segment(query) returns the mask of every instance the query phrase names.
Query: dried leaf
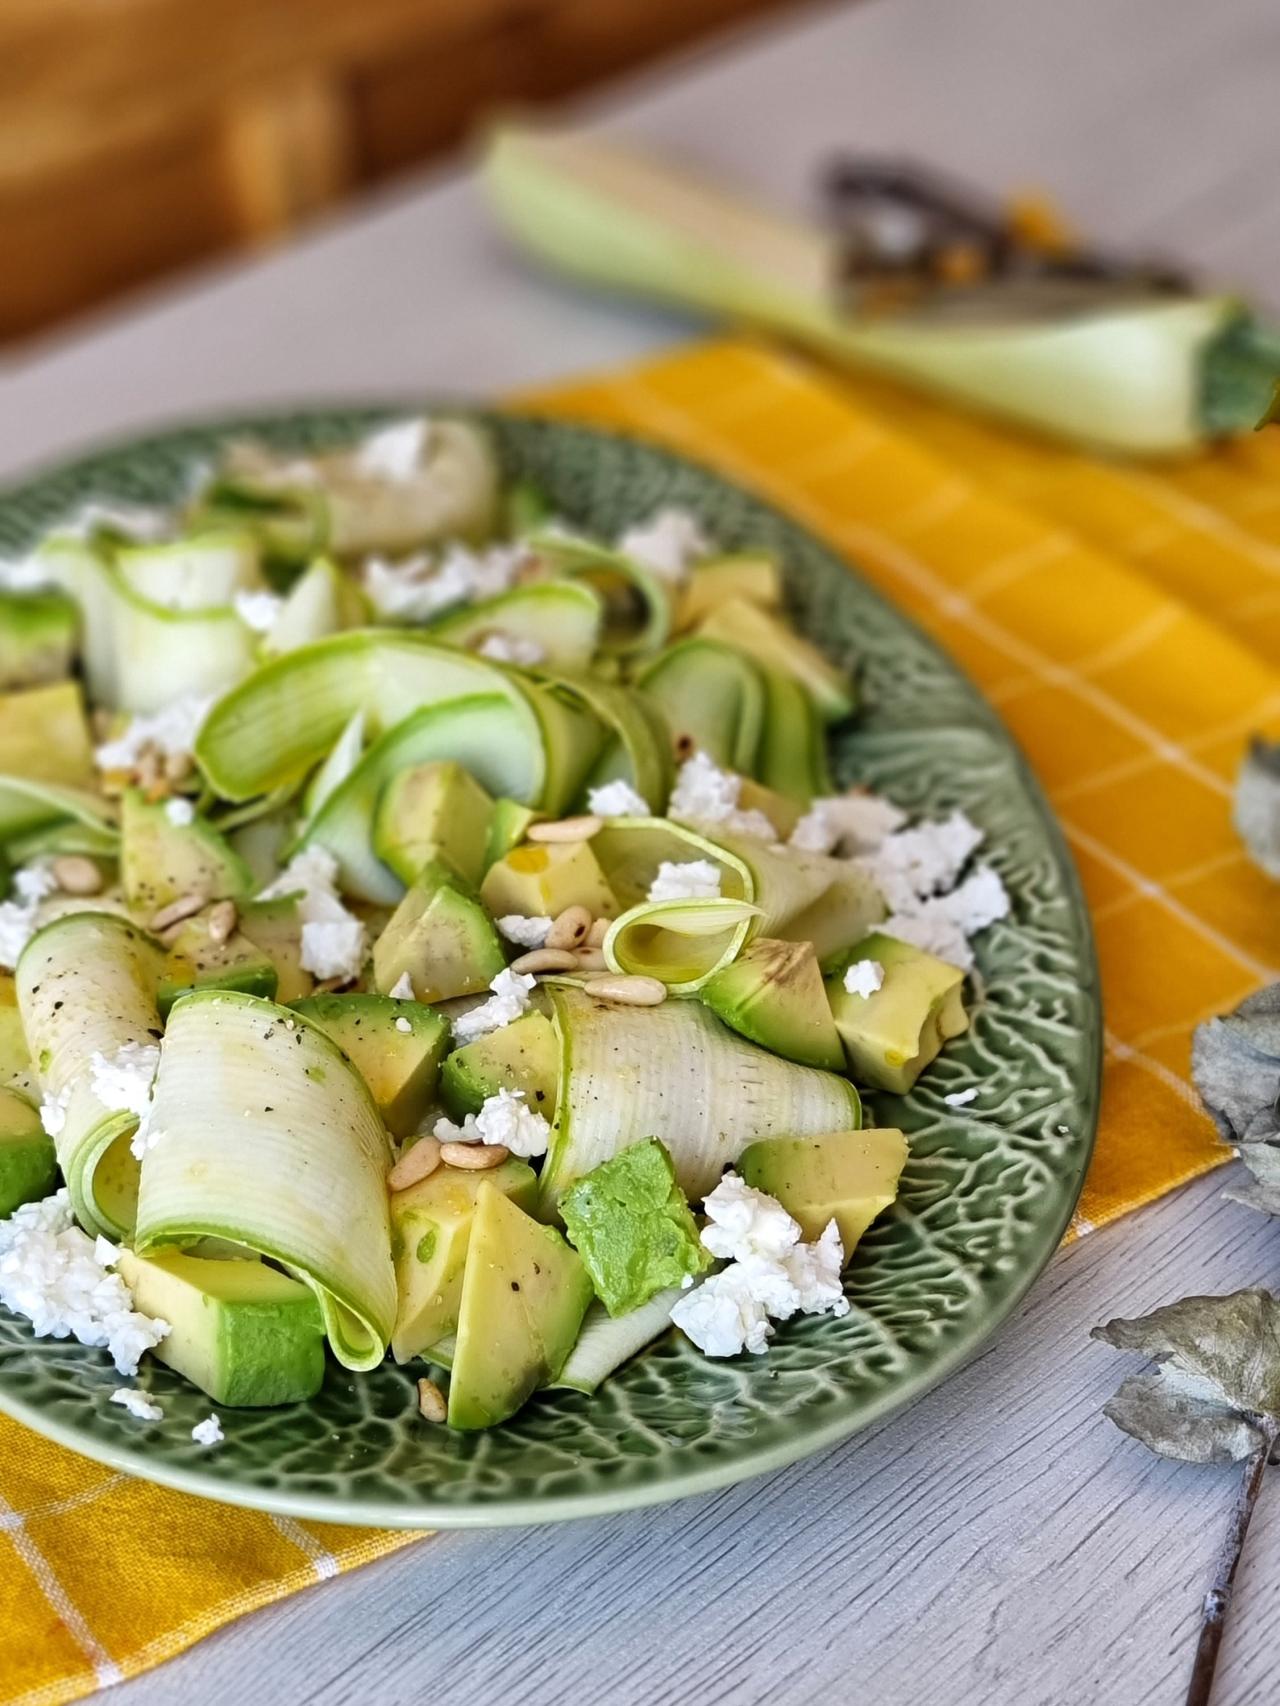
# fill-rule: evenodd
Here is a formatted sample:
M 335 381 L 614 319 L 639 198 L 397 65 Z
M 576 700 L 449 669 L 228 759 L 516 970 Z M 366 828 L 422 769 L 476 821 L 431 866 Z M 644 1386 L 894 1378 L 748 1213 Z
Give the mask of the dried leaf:
M 1235 824 L 1252 857 L 1270 876 L 1280 878 L 1280 744 L 1253 737 L 1237 778 L 1234 815 Z
M 1158 1363 L 1155 1370 L 1127 1379 L 1104 1410 L 1111 1420 L 1160 1454 L 1187 1461 L 1213 1463 L 1239 1460 L 1252 1454 L 1280 1428 L 1280 1300 L 1267 1291 L 1252 1288 L 1222 1297 L 1191 1297 L 1134 1319 L 1118 1318 L 1093 1329 L 1093 1337 L 1121 1349 L 1140 1351 Z
M 1193 1040 L 1192 1067 L 1196 1087 L 1226 1140 L 1243 1145 L 1264 1145 L 1280 1142 L 1280 982 L 1247 997 L 1233 1012 L 1198 1026 Z

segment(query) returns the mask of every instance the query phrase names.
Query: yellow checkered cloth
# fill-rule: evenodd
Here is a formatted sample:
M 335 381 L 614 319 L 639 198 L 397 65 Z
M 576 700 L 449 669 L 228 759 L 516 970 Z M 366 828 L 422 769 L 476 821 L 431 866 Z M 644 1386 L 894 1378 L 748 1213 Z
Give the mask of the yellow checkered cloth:
M 1196 1021 L 1235 1003 L 1280 966 L 1280 915 L 1275 888 L 1244 859 L 1228 819 L 1232 778 L 1246 733 L 1280 725 L 1280 432 L 1159 472 L 1112 467 L 1021 440 L 882 386 L 837 379 L 750 342 L 728 341 L 689 348 L 639 367 L 520 400 L 549 413 L 626 427 L 665 441 L 760 491 L 832 543 L 945 644 L 998 706 L 1046 785 L 1077 858 L 1094 916 L 1103 971 L 1108 1040 L 1101 1133 L 1075 1228 L 1087 1232 L 1225 1159 L 1188 1083 L 1189 1035 Z M 244 1612 L 411 1542 L 414 1537 L 269 1518 L 166 1491 L 91 1464 L 0 1418 L 0 1701 L 52 1706 L 154 1665 Z

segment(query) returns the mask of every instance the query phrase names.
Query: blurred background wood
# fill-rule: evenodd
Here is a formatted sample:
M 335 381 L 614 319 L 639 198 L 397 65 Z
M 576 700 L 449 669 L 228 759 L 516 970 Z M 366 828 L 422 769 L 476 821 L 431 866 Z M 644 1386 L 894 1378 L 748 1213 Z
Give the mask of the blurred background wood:
M 0 0 L 0 221 L 7 253 L 0 271 L 0 340 L 28 334 L 164 272 L 236 247 L 273 240 L 368 183 L 448 149 L 494 105 L 550 99 L 652 58 L 726 24 L 786 5 L 790 0 L 110 0 Z

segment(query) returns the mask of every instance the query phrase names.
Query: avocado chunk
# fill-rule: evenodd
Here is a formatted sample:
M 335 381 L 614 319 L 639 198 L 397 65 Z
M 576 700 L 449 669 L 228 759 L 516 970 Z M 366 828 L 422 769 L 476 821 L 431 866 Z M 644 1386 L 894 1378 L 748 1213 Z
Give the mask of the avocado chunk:
M 490 1428 L 512 1416 L 537 1389 L 557 1377 L 575 1343 L 593 1293 L 580 1257 L 554 1228 L 533 1219 L 481 1177 L 458 1310 L 458 1337 L 449 1384 L 449 1427 Z
M 813 944 L 760 937 L 746 945 L 737 959 L 716 973 L 699 991 L 701 1000 L 723 1022 L 747 1038 L 788 1059 L 833 1071 L 845 1070 L 845 1057 Z
M 431 1003 L 484 991 L 507 962 L 493 923 L 478 901 L 452 880 L 440 860 L 430 864 L 410 887 L 375 942 L 373 952 L 373 979 L 376 989 L 387 994 L 407 974 L 417 1001 Z
M 36 1108 L 24 1097 L 11 1089 L 0 1088 L 0 1218 L 9 1216 L 24 1203 L 44 1197 L 54 1189 L 57 1175 L 57 1165 L 53 1141 L 45 1132 Z
M 186 895 L 196 893 L 210 900 L 241 897 L 249 891 L 253 882 L 247 866 L 213 827 L 198 817 L 189 823 L 175 823 L 169 816 L 164 802 L 148 803 L 137 790 L 126 790 L 122 808 L 120 873 L 126 901 L 132 910 L 147 915 Z
M 0 1086 L 10 1085 L 14 1079 L 28 1072 L 32 1064 L 17 1003 L 15 980 L 11 974 L 0 974 Z
M 223 943 L 212 941 L 207 912 L 188 919 L 179 924 L 169 945 L 157 984 L 156 1001 L 162 1019 L 179 997 L 197 988 L 217 988 L 238 991 L 271 1000 L 278 994 L 277 972 L 273 962 L 238 929 Z
M 457 762 L 450 760 L 415 765 L 396 774 L 382 791 L 376 810 L 373 828 L 373 848 L 378 857 L 407 884 L 432 860 L 441 859 L 471 887 L 478 885 L 485 871 L 485 853 L 494 803 L 487 791 Z
M 847 674 L 829 661 L 817 648 L 769 612 L 741 599 L 729 599 L 716 606 L 702 623 L 698 633 L 737 648 L 763 665 L 789 673 L 810 694 L 823 717 L 830 722 L 851 714 L 857 700 Z
M 80 618 L 75 602 L 61 591 L 49 589 L 29 592 L 0 591 L 0 689 L 6 691 L 57 681 L 70 675 L 76 645 Z
M 0 772 L 58 785 L 90 787 L 95 785 L 92 744 L 79 683 L 71 681 L 0 694 Z
M 551 1022 L 540 1013 L 532 1012 L 459 1048 L 445 1060 L 441 1078 L 441 1097 L 449 1114 L 456 1119 L 479 1112 L 485 1100 L 503 1089 L 524 1091 L 528 1107 L 543 1114 L 549 1121 L 554 1117 L 561 1053 Z
M 659 1139 L 651 1138 L 628 1146 L 575 1182 L 560 1200 L 559 1209 L 570 1239 L 583 1260 L 595 1291 L 612 1317 L 638 1308 L 661 1290 L 678 1285 L 706 1271 L 713 1259 L 700 1242 L 697 1225 L 675 1176 L 670 1155 Z
M 310 994 L 315 980 L 301 965 L 302 920 L 297 897 L 290 895 L 264 901 L 256 900 L 240 907 L 240 930 L 250 942 L 270 959 L 276 970 L 277 980 L 276 1000 L 285 1005 Z
M 745 1183 L 776 1198 L 801 1227 L 804 1242 L 816 1242 L 832 1219 L 837 1222 L 847 1264 L 857 1243 L 874 1219 L 896 1199 L 898 1182 L 908 1156 L 908 1145 L 901 1131 L 894 1128 L 870 1128 L 799 1138 L 774 1138 L 757 1141 L 746 1148 L 735 1165 Z
M 364 1079 L 391 1134 L 404 1137 L 418 1126 L 435 1095 L 441 1062 L 450 1043 L 450 1026 L 442 1015 L 415 1002 L 368 994 L 323 994 L 297 1001 L 294 1009 L 317 1025 L 340 1047 Z
M 489 825 L 483 860 L 484 871 L 505 856 L 524 839 L 528 827 L 542 815 L 533 808 L 503 796 L 495 801 Z
M 490 867 L 480 888 L 481 899 L 494 917 L 516 914 L 554 917 L 571 905 L 583 905 L 595 918 L 616 916 L 619 906 L 588 841 L 535 843 L 518 846 Z
M 533 1210 L 538 1180 L 527 1163 L 512 1157 L 488 1172 L 470 1172 L 443 1166 L 417 1184 L 390 1196 L 390 1212 L 399 1304 L 390 1347 L 397 1362 L 406 1362 L 432 1349 L 457 1330 L 464 1271 L 480 1185 L 485 1180 L 525 1211 Z
M 768 609 L 777 607 L 782 601 L 782 583 L 779 565 L 773 557 L 762 553 L 709 558 L 694 566 L 682 592 L 679 608 L 679 627 L 690 628 L 727 600 L 737 600 Z
M 144 1258 L 122 1249 L 116 1265 L 140 1312 L 166 1320 L 171 1328 L 152 1353 L 220 1404 L 247 1408 L 301 1402 L 316 1394 L 324 1378 L 324 1330 L 319 1306 L 310 1288 L 258 1259 L 216 1259 L 166 1251 Z
M 909 1092 L 921 1072 L 934 1060 L 945 1042 L 967 1030 L 969 1021 L 963 1002 L 964 971 L 897 938 L 875 932 L 842 957 L 841 970 L 827 980 L 827 993 L 853 1078 L 858 1082 L 897 1093 Z M 851 995 L 843 986 L 843 970 L 850 964 L 866 959 L 878 962 L 885 972 L 882 987 L 870 996 Z

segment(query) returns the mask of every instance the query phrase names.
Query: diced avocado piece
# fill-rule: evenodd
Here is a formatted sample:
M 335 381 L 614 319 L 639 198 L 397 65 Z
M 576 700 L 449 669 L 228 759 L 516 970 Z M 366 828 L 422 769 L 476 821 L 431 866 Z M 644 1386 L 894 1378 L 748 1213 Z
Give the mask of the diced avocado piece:
M 376 989 L 387 995 L 407 973 L 416 1001 L 431 1003 L 484 991 L 507 962 L 493 923 L 479 902 L 449 878 L 440 862 L 430 865 L 407 891 L 373 946 L 373 979 Z
M 310 1288 L 259 1259 L 215 1259 L 167 1251 L 144 1258 L 122 1249 L 116 1265 L 140 1312 L 168 1321 L 170 1329 L 153 1353 L 221 1405 L 248 1407 L 271 1406 L 305 1401 L 316 1394 L 324 1378 L 324 1328 L 318 1303 Z
M 442 1060 L 450 1042 L 450 1025 L 442 1015 L 415 1002 L 368 994 L 324 994 L 297 1001 L 295 1010 L 312 1021 L 342 1049 L 366 1082 L 388 1129 L 399 1138 L 416 1129 L 435 1095 Z
M 273 899 L 253 901 L 240 907 L 240 931 L 273 962 L 277 975 L 276 999 L 283 1004 L 289 1004 L 309 994 L 314 986 L 313 976 L 301 966 L 302 921 L 297 896 L 284 896 Z
M 407 883 L 411 883 L 426 864 L 439 857 L 471 887 L 478 885 L 486 869 L 484 856 L 494 804 L 490 795 L 458 762 L 447 760 L 415 765 L 396 774 L 382 791 L 374 817 L 373 844 L 376 855 Z
M 79 627 L 79 611 L 74 601 L 63 592 L 51 589 L 26 593 L 0 590 L 0 689 L 8 691 L 60 680 L 70 675 Z
M 464 1430 L 493 1426 L 513 1416 L 538 1387 L 557 1377 L 578 1335 L 593 1292 L 584 1264 L 558 1231 L 533 1219 L 482 1177 L 465 1265 L 449 1391 L 448 1425 Z
M 778 607 L 782 600 L 782 580 L 778 563 L 772 556 L 762 553 L 710 558 L 694 566 L 681 595 L 679 610 L 679 627 L 691 628 L 719 605 L 730 599 L 742 601 L 769 609 Z
M 57 1175 L 57 1165 L 53 1141 L 44 1131 L 38 1111 L 30 1101 L 12 1089 L 0 1088 L 0 1218 L 7 1217 L 23 1204 L 46 1196 L 53 1190 Z
M 865 959 L 878 962 L 884 969 L 883 986 L 869 997 L 845 991 L 842 969 L 827 980 L 827 993 L 854 1081 L 898 1093 L 907 1093 L 947 1040 L 965 1032 L 969 1023 L 963 1002 L 964 971 L 894 937 L 875 932 L 842 957 L 843 966 Z
M 0 772 L 63 786 L 95 786 L 92 744 L 79 683 L 71 681 L 0 694 Z
M 271 1000 L 279 994 L 275 964 L 238 929 L 224 943 L 211 940 L 208 913 L 189 918 L 179 925 L 169 946 L 157 987 L 156 1000 L 162 1019 L 180 996 L 198 988 L 218 988 L 242 992 Z
M 785 1058 L 833 1071 L 845 1070 L 845 1056 L 813 944 L 760 937 L 749 943 L 735 960 L 716 973 L 699 991 L 701 1001 L 729 1027 Z
M 705 1272 L 713 1259 L 702 1243 L 685 1195 L 676 1181 L 670 1155 L 659 1139 L 651 1138 L 628 1146 L 575 1182 L 560 1199 L 559 1208 L 571 1241 L 583 1260 L 597 1295 L 612 1316 L 623 1315 L 645 1303 L 656 1293 Z
M 847 1264 L 857 1243 L 874 1219 L 896 1199 L 898 1182 L 908 1156 L 908 1145 L 902 1132 L 894 1128 L 871 1128 L 799 1138 L 774 1138 L 757 1141 L 744 1149 L 735 1166 L 745 1183 L 776 1198 L 800 1225 L 805 1242 L 817 1241 L 832 1218 L 837 1222 Z
M 524 839 L 529 825 L 542 816 L 535 809 L 515 800 L 503 797 L 495 800 L 490 820 L 483 860 L 484 871 L 505 856 Z
M 775 616 L 744 600 L 730 599 L 716 606 L 702 623 L 699 633 L 740 649 L 764 665 L 790 673 L 810 694 L 827 720 L 837 720 L 850 714 L 856 702 L 852 684 L 846 674 L 826 659 L 818 649 Z
M 249 892 L 253 882 L 246 863 L 235 854 L 221 834 L 198 816 L 189 823 L 175 822 L 168 814 L 165 802 L 148 803 L 138 791 L 130 789 L 123 796 L 120 867 L 125 899 L 132 910 L 149 915 L 187 894 L 197 893 L 209 900 L 238 898 Z
M 532 1012 L 461 1047 L 446 1058 L 441 1076 L 441 1093 L 446 1109 L 455 1118 L 463 1118 L 468 1113 L 478 1113 L 486 1099 L 504 1089 L 525 1091 L 526 1105 L 550 1120 L 554 1118 L 561 1051 L 551 1022 L 540 1013 Z
M 494 917 L 516 914 L 554 917 L 571 905 L 582 905 L 595 917 L 615 917 L 619 906 L 588 841 L 529 843 L 517 847 L 490 867 L 480 888 L 481 899 Z
M 16 1078 L 28 1072 L 31 1062 L 17 1001 L 15 981 L 11 974 L 0 974 L 0 1086 L 9 1085 Z
M 469 1172 L 444 1166 L 417 1184 L 392 1195 L 390 1202 L 393 1253 L 397 1274 L 398 1310 L 390 1347 L 396 1360 L 403 1363 L 430 1350 L 456 1331 L 465 1265 L 480 1184 L 486 1180 L 525 1211 L 533 1210 L 537 1191 L 537 1178 L 526 1162 L 512 1158 L 486 1172 Z

